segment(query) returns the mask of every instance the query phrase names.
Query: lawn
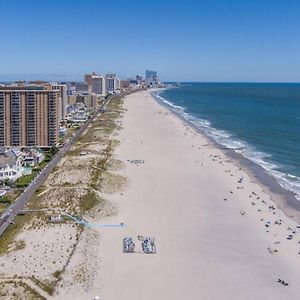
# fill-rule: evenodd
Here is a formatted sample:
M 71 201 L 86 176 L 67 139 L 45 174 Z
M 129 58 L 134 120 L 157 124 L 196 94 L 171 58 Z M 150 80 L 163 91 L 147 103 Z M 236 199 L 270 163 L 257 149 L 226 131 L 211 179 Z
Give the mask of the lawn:
M 0 197 L 0 213 L 2 213 L 10 204 L 14 202 L 14 200 L 21 194 L 19 193 L 21 192 L 12 190 L 7 193 L 7 194 L 2 197 Z
M 6 210 L 7 206 L 7 205 L 1 202 L 0 203 L 0 214 L 1 214 Z
M 28 186 L 34 178 L 36 174 L 34 171 L 32 174 L 23 176 L 17 179 L 15 183 L 16 187 L 20 188 L 24 188 Z

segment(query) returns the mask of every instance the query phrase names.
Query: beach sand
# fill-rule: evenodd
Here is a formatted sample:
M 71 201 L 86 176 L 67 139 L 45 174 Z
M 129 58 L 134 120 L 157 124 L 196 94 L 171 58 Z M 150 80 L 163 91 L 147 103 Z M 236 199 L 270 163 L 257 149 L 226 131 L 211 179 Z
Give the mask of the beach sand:
M 149 90 L 126 96 L 124 106 L 127 110 L 122 121 L 123 128 L 118 138 L 121 142 L 114 156 L 125 162 L 126 168 L 118 173 L 128 178 L 128 185 L 124 192 L 120 192 L 107 197 L 117 207 L 119 212 L 110 222 L 126 222 L 126 228 L 103 228 L 98 230 L 101 236 L 100 249 L 100 277 L 97 283 L 100 287 L 99 299 L 152 299 L 298 299 L 300 294 L 300 256 L 298 252 L 300 248 L 300 229 L 296 228 L 297 224 L 283 213 L 257 183 L 236 162 L 229 158 L 203 135 L 188 126 L 175 115 L 157 103 L 151 96 Z M 133 237 L 138 246 L 137 235 L 155 237 L 157 254 L 145 254 L 139 250 L 135 253 L 123 253 L 122 242 L 124 237 Z M 288 287 L 277 282 L 279 278 L 289 283 Z M 144 160 L 143 164 L 134 164 L 129 160 Z M 292 240 L 286 240 L 289 234 L 293 235 Z M 242 182 L 238 182 L 242 176 Z
M 0 257 L 0 299 L 13 299 L 16 292 L 25 299 L 32 299 L 29 287 L 46 299 L 64 300 L 101 299 L 117 300 L 236 299 L 298 299 L 300 294 L 300 228 L 277 207 L 277 203 L 290 214 L 297 215 L 279 195 L 272 194 L 266 186 L 258 182 L 241 161 L 218 147 L 202 134 L 197 132 L 153 99 L 148 90 L 126 96 L 124 102 L 124 113 L 116 114 L 117 105 L 111 104 L 110 111 L 98 118 L 108 120 L 114 113 L 119 130 L 112 130 L 110 134 L 94 129 L 67 155 L 47 180 L 42 191 L 32 204 L 72 211 L 75 215 L 79 210 L 79 199 L 84 190 L 91 188 L 92 170 L 104 150 L 114 141 L 110 158 L 99 178 L 96 192 L 103 201 L 84 214 L 85 219 L 96 224 L 119 224 L 124 221 L 126 227 L 114 227 L 80 228 L 73 223 L 57 224 L 47 224 L 47 218 L 34 217 L 16 237 L 8 252 Z M 144 254 L 138 236 L 146 236 L 155 238 L 157 254 Z M 124 237 L 132 237 L 136 245 L 136 253 L 123 253 L 123 241 Z M 90 153 L 83 156 L 79 154 L 82 149 Z M 278 279 L 284 280 L 288 286 L 278 283 Z M 291 234 L 292 240 L 286 239 Z

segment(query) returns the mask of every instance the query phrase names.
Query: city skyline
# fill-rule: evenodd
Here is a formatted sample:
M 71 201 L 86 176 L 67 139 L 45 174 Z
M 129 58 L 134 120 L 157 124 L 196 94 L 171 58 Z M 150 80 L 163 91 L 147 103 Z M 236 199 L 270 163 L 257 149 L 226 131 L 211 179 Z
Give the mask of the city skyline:
M 52 11 L 55 1 L 42 3 L 35 1 L 13 1 L 0 3 L 0 8 L 3 13 L 0 23 L 0 32 L 6 46 L 0 49 L 0 81 L 15 80 L 26 77 L 30 80 L 39 78 L 50 80 L 78 80 L 81 74 L 95 70 L 100 73 L 117 72 L 121 78 L 132 77 L 146 69 L 158 70 L 163 81 L 234 81 L 299 82 L 300 72 L 299 48 L 300 44 L 298 36 L 300 4 L 290 0 L 288 5 L 278 1 L 254 1 L 250 3 L 219 1 L 198 1 L 190 0 L 184 3 L 173 1 L 171 5 L 162 2 L 154 9 L 149 9 L 147 1 L 141 1 L 138 5 L 131 0 L 122 6 L 123 2 L 106 3 L 91 1 L 87 4 L 81 0 L 71 3 L 67 1 L 56 2 L 59 9 Z M 85 17 L 89 22 L 84 22 Z

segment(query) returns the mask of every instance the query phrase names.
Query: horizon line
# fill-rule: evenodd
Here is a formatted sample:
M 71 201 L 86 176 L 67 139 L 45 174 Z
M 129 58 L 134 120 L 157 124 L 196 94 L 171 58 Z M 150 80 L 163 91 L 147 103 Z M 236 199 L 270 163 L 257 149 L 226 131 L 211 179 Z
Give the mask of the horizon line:
M 61 73 L 52 73 L 47 74 L 43 73 L 24 73 L 22 74 L 0 74 L 0 82 L 4 83 L 22 80 L 27 81 L 37 80 L 60 81 L 68 81 L 66 82 L 78 81 L 78 78 L 81 77 L 83 83 L 83 76 L 87 73 L 69 75 Z M 284 81 L 286 80 L 279 81 L 257 80 L 227 80 L 229 81 L 223 80 L 178 80 L 172 79 L 174 80 L 162 80 L 162 82 L 169 83 L 258 83 L 256 84 L 262 83 L 266 83 L 273 84 L 271 83 L 299 84 L 300 81 Z M 130 78 L 130 76 L 125 79 L 126 80 Z M 32 78 L 34 77 L 41 77 L 39 78 Z M 122 78 L 125 76 L 119 76 Z M 9 77 L 6 80 L 5 77 Z M 33 77 L 31 78 L 26 78 L 27 77 Z M 25 78 L 20 78 L 24 76 Z

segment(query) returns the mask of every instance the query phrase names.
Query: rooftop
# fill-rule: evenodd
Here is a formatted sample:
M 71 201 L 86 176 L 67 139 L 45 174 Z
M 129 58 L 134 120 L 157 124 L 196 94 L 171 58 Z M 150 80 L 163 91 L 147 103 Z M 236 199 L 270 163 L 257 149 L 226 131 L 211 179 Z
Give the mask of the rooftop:
M 34 91 L 34 92 L 38 91 L 43 92 L 47 92 L 60 91 L 57 89 L 45 89 L 45 87 L 41 86 L 27 86 L 23 87 L 13 86 L 0 86 L 0 91 L 5 92 L 9 92 L 13 91 L 20 92 L 30 92 Z
M 7 165 L 11 167 L 15 165 L 16 163 L 16 159 L 12 157 L 8 157 L 8 156 L 3 155 L 1 156 L 0 157 L 0 168 L 5 168 Z

